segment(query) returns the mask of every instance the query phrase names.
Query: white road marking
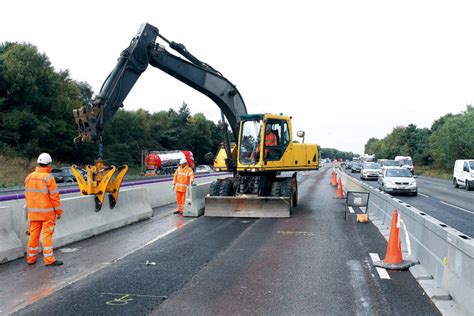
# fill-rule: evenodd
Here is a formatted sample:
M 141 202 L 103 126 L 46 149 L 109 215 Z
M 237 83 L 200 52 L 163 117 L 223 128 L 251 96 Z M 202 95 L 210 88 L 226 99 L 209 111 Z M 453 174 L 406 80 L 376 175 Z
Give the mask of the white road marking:
M 376 269 L 378 273 L 380 278 L 383 279 L 391 279 L 388 273 L 385 269 L 378 267 L 376 267 Z M 369 253 L 370 256 L 373 262 L 380 261 L 380 258 L 378 254 L 376 253 Z
M 424 197 L 428 197 L 426 198 L 430 197 L 428 195 L 421 193 L 417 193 L 420 195 Z
M 454 205 L 443 201 L 440 201 L 440 203 L 442 203 L 451 207 L 456 208 L 460 210 L 468 213 L 473 214 L 474 212 L 468 210 Z

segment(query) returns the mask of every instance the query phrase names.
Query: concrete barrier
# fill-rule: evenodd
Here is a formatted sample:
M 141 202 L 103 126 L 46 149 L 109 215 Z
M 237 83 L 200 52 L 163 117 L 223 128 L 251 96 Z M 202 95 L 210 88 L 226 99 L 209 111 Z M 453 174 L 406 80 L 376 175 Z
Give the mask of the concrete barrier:
M 176 202 L 175 193 L 171 188 L 171 178 L 147 179 L 142 181 L 128 182 L 121 189 L 117 206 L 110 210 L 107 197 L 100 213 L 95 213 L 94 196 L 76 196 L 78 189 L 69 188 L 61 196 L 61 200 L 64 213 L 62 219 L 58 221 L 53 239 L 54 246 L 58 247 L 90 237 L 152 216 L 152 209 Z M 4 225 L 18 236 L 23 247 L 23 252 L 9 255 L 6 260 L 13 260 L 22 256 L 28 242 L 28 224 L 27 215 L 24 209 L 25 202 L 23 193 L 18 193 L 8 198 L 3 198 L 0 202 L 0 207 L 7 207 L 11 210 L 7 219 L 6 212 L 0 212 L 0 224 Z M 218 178 L 230 176 L 224 172 L 216 174 L 210 174 L 198 175 L 195 180 L 195 184 L 209 183 Z M 199 196 L 196 191 L 192 200 L 193 206 L 197 206 L 199 202 Z M 204 196 L 201 201 L 204 203 Z
M 10 261 L 23 256 L 24 252 L 20 239 L 18 235 L 14 230 L 12 208 L 10 207 L 0 207 L 0 264 Z
M 81 196 L 62 199 L 63 214 L 62 218 L 57 222 L 56 230 L 53 236 L 53 243 L 55 247 L 58 247 L 78 241 L 121 227 L 143 220 L 150 218 L 153 213 L 152 209 L 147 201 L 146 192 L 144 188 L 132 188 L 121 190 L 119 200 L 115 208 L 110 209 L 109 200 L 105 198 L 103 208 L 98 212 L 95 211 L 95 204 L 93 196 Z
M 196 217 L 200 216 L 204 213 L 205 201 L 205 197 L 209 194 L 212 181 L 206 182 L 194 185 L 193 185 L 188 189 L 188 193 L 186 199 L 185 207 L 183 215 L 187 217 Z
M 387 239 L 394 209 L 398 210 L 406 226 L 411 244 L 411 259 L 418 261 L 429 275 L 419 279 L 419 282 L 443 313 L 450 314 L 472 314 L 474 310 L 474 240 L 414 207 L 390 195 L 373 188 L 366 184 L 349 176 L 341 170 L 337 169 L 337 173 L 341 176 L 344 190 L 370 192 L 369 217 Z M 407 249 L 405 238 L 402 238 L 402 249 Z M 451 302 L 443 304 L 443 300 L 452 298 Z M 453 301 L 460 305 L 453 308 Z M 415 277 L 418 276 L 411 270 Z M 431 276 L 434 280 L 429 280 Z

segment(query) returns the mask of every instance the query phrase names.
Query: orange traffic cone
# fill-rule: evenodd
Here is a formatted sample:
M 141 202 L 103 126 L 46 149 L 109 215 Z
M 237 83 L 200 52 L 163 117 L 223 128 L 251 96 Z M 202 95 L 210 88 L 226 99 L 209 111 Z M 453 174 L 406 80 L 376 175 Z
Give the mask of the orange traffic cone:
M 337 185 L 336 178 L 336 173 L 334 170 L 332 173 L 332 180 L 330 184 L 333 186 L 336 186 Z
M 344 193 L 343 193 L 341 177 L 339 177 L 338 182 L 337 194 L 336 198 L 339 199 L 344 199 Z
M 391 228 L 387 247 L 385 259 L 382 261 L 374 262 L 374 266 L 385 268 L 391 270 L 405 270 L 417 263 L 411 261 L 403 260 L 400 237 L 400 220 L 399 215 L 397 210 L 395 209 L 393 214 Z

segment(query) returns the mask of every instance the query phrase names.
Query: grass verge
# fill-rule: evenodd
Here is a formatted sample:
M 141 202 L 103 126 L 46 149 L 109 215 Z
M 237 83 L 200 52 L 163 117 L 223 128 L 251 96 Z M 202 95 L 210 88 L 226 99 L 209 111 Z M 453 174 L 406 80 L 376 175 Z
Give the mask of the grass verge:
M 452 179 L 452 170 L 446 170 L 437 168 L 430 166 L 416 166 L 415 171 L 416 175 L 423 175 L 437 178 L 451 181 Z

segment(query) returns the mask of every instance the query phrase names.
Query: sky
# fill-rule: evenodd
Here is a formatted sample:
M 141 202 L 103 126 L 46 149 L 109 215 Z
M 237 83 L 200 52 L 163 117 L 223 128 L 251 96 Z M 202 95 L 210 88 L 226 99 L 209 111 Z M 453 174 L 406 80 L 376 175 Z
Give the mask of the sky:
M 167 38 L 184 44 L 190 52 L 219 71 L 238 87 L 249 113 L 281 113 L 292 116 L 293 133 L 303 129 L 306 133 L 305 142 L 360 154 L 364 154 L 364 145 L 370 137 L 383 138 L 396 126 L 416 125 L 429 128 L 434 120 L 447 113 L 458 113 L 474 102 L 474 1 L 357 1 L 353 0 L 327 1 L 248 1 L 187 0 L 175 1 L 88 1 L 31 1 L 3 1 L 0 16 L 0 41 L 30 42 L 48 56 L 55 69 L 69 69 L 72 79 L 89 82 L 96 94 L 119 57 L 144 21 L 153 25 Z M 201 112 L 216 123 L 220 118 L 219 108 L 208 98 L 177 80 L 150 66 L 137 82 L 124 103 L 127 110 L 145 109 L 151 112 L 175 108 L 186 102 L 193 113 Z

